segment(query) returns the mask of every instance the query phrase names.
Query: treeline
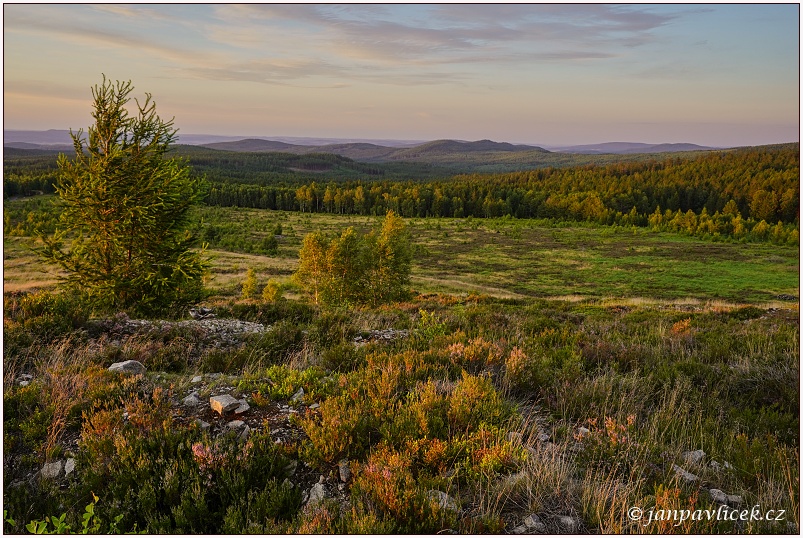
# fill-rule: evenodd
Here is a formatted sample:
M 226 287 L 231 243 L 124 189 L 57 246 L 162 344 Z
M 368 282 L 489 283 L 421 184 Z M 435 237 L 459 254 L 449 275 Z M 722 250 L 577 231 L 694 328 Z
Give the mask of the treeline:
M 698 236 L 722 236 L 797 244 L 799 231 L 799 144 L 783 145 L 713 153 L 691 160 L 672 158 L 657 162 L 635 162 L 577 168 L 553 168 L 494 175 L 462 175 L 446 181 L 418 182 L 373 181 L 319 184 L 315 182 L 300 186 L 261 186 L 237 184 L 213 184 L 207 197 L 207 204 L 295 211 L 371 215 L 381 215 L 391 210 L 404 217 L 489 217 L 546 218 L 574 221 L 587 221 L 607 225 L 635 225 L 671 230 Z
M 379 180 L 405 180 L 426 181 L 451 177 L 458 172 L 452 168 L 424 163 L 393 162 L 385 163 L 364 163 L 334 154 L 313 153 L 301 155 L 277 152 L 244 153 L 212 150 L 194 146 L 177 146 L 170 155 L 187 160 L 194 173 L 212 183 L 231 184 L 242 184 L 279 187 L 296 187 L 316 181 L 341 183 L 351 181 L 370 183 Z M 57 153 L 34 150 L 20 150 L 6 147 L 4 158 L 4 198 L 15 196 L 28 196 L 40 193 L 53 193 L 57 170 L 56 161 Z
M 322 153 L 296 154 L 276 152 L 254 153 L 242 153 L 208 150 L 194 148 L 180 148 L 174 154 L 186 157 L 196 173 L 206 176 L 208 180 L 229 183 L 240 183 L 263 184 L 267 181 L 283 181 L 293 183 L 298 176 L 307 177 L 311 174 L 335 171 L 342 175 L 375 177 L 385 175 L 381 166 L 357 162 L 339 155 Z
M 3 171 L 3 198 L 14 196 L 30 196 L 36 194 L 55 193 L 54 186 L 58 171 L 55 153 L 32 150 L 21 150 L 13 148 L 4 148 Z
M 383 215 L 390 211 L 405 217 L 496 217 L 505 216 L 594 222 L 605 225 L 636 225 L 676 231 L 702 237 L 725 237 L 796 244 L 799 231 L 799 143 L 708 153 L 693 159 L 675 156 L 659 161 L 640 161 L 566 168 L 545 168 L 511 173 L 458 175 L 447 179 L 432 179 L 439 169 L 418 163 L 367 164 L 330 154 L 234 153 L 181 146 L 175 154 L 188 158 L 196 173 L 205 175 L 210 184 L 206 202 L 211 205 L 344 214 Z M 51 182 L 55 177 L 55 158 L 38 155 L 5 157 L 4 196 L 53 192 Z M 408 170 L 407 180 L 391 177 Z
M 331 182 L 340 183 L 350 181 L 366 182 L 408 180 L 423 181 L 448 178 L 457 172 L 452 168 L 424 163 L 398 162 L 366 163 L 338 155 L 322 153 L 297 154 L 278 152 L 244 153 L 209 150 L 205 148 L 181 146 L 176 150 L 176 155 L 187 159 L 194 171 L 212 183 L 246 184 L 268 186 L 297 186 L 315 182 Z

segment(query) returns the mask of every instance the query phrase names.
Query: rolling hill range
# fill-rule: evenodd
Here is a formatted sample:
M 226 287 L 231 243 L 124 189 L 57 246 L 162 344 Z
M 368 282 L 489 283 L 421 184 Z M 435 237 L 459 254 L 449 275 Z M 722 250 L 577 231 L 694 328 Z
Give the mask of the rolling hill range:
M 391 147 L 368 143 L 348 143 L 319 145 L 315 146 L 294 144 L 258 139 L 246 139 L 234 142 L 222 142 L 205 144 L 201 146 L 211 149 L 240 152 L 286 152 L 298 154 L 321 153 L 330 153 L 365 162 L 400 161 L 422 161 L 427 162 L 431 160 L 454 159 L 462 160 L 462 156 L 466 154 L 512 152 L 533 152 L 548 153 L 545 149 L 536 146 L 516 145 L 485 140 L 470 142 L 450 140 L 438 140 L 407 148 Z
M 518 145 L 483 140 L 471 142 L 451 140 L 438 140 L 407 148 L 390 147 L 367 143 L 330 144 L 318 146 L 307 146 L 257 139 L 247 139 L 242 141 L 205 144 L 194 148 L 246 154 L 288 153 L 298 155 L 333 154 L 363 163 L 386 166 L 393 163 L 425 164 L 437 167 L 445 174 L 464 173 L 493 173 L 552 167 L 603 165 L 618 162 L 638 161 L 660 158 L 661 151 L 648 151 L 659 146 L 644 144 L 645 152 L 627 151 L 602 153 L 590 152 L 578 153 L 550 151 L 538 146 Z M 681 151 L 679 146 L 673 153 L 683 157 L 691 157 L 700 154 L 706 150 Z M 626 146 L 624 150 L 634 149 Z
M 231 160 L 220 155 L 238 153 L 237 159 L 255 163 L 244 166 L 249 169 L 266 159 L 283 161 L 284 157 L 268 157 L 268 154 L 307 156 L 333 155 L 370 166 L 380 166 L 385 173 L 406 175 L 414 170 L 426 177 L 444 177 L 459 173 L 497 173 L 551 167 L 603 165 L 610 163 L 661 159 L 667 152 L 682 158 L 693 157 L 715 149 L 686 143 L 674 144 L 654 144 L 618 142 L 555 148 L 551 151 L 539 146 L 482 140 L 476 141 L 438 140 L 422 143 L 397 140 L 345 140 L 337 142 L 333 139 L 315 138 L 283 138 L 279 140 L 255 138 L 216 137 L 212 135 L 183 135 L 176 147 L 177 154 L 189 157 L 194 165 L 204 161 Z M 4 147 L 7 155 L 24 154 L 32 155 L 73 151 L 68 130 L 36 131 L 19 131 L 5 130 L 4 135 Z M 315 173 L 329 170 L 333 173 L 341 167 L 332 161 L 324 164 L 315 163 Z M 303 166 L 290 166 L 288 161 L 285 171 L 311 171 Z M 347 165 L 347 169 L 360 169 L 352 165 Z
M 598 144 L 582 145 L 554 148 L 554 151 L 569 153 L 586 154 L 623 154 L 646 153 L 669 153 L 691 151 L 703 151 L 719 149 L 719 148 L 710 147 L 687 143 L 670 143 L 654 144 L 623 142 L 610 142 Z

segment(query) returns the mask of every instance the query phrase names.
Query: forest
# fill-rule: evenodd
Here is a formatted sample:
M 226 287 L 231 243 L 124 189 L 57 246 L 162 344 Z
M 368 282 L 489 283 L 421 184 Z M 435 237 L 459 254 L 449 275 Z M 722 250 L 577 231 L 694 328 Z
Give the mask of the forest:
M 726 239 L 760 241 L 794 245 L 799 243 L 799 143 L 696 154 L 692 157 L 667 156 L 612 164 L 544 168 L 506 173 L 449 175 L 449 170 L 426 164 L 404 163 L 361 163 L 332 154 L 233 153 L 186 147 L 182 151 L 194 171 L 207 179 L 208 191 L 204 201 L 209 205 L 341 214 L 384 215 L 389 209 L 404 217 L 488 217 L 543 218 L 574 222 L 586 221 L 607 225 L 641 226 L 718 240 Z M 4 197 L 51 191 L 56 171 L 54 157 L 31 154 L 18 155 L 19 150 L 5 156 Z

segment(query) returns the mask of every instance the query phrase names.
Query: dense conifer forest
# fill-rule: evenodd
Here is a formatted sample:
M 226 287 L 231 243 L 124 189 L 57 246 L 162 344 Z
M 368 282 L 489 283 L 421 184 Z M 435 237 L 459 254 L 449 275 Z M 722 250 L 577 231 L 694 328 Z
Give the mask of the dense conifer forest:
M 799 143 L 703 153 L 692 156 L 656 156 L 610 164 L 544 168 L 514 172 L 487 174 L 454 174 L 451 169 L 422 163 L 361 163 L 334 154 L 242 153 L 216 151 L 185 146 L 180 150 L 194 170 L 208 180 L 208 190 L 205 200 L 208 205 L 338 214 L 382 215 L 391 210 L 404 217 L 489 217 L 542 218 L 613 225 L 639 226 L 716 239 L 729 238 L 797 245 L 799 240 Z M 15 150 L 5 156 L 4 197 L 51 191 L 56 172 L 54 156 L 32 151 Z

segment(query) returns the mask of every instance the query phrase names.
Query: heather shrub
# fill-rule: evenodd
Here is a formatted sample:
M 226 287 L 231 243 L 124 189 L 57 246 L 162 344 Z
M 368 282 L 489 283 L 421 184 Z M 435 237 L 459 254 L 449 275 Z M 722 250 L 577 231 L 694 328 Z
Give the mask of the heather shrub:
M 97 491 L 104 500 L 105 520 L 122 516 L 120 528 L 131 528 L 135 525 L 152 533 L 209 533 L 277 530 L 279 522 L 289 520 L 301 505 L 301 492 L 285 482 L 288 461 L 274 444 L 268 433 L 254 432 L 245 443 L 232 434 L 212 439 L 195 427 L 181 427 L 174 423 L 165 412 L 166 398 L 155 391 L 150 399 L 136 399 L 125 407 L 129 418 L 123 419 L 119 409 L 99 410 L 87 418 L 82 435 L 77 467 L 80 475 L 79 491 Z
M 36 344 L 51 344 L 54 340 L 69 336 L 86 322 L 92 311 L 76 296 L 69 293 L 54 293 L 46 291 L 4 294 L 4 319 L 3 336 L 4 356 L 12 356 L 26 353 L 29 348 Z
M 269 325 L 281 320 L 301 324 L 309 323 L 315 315 L 315 308 L 307 303 L 296 301 L 275 301 L 273 302 L 234 302 L 216 307 L 216 311 L 219 317 L 231 317 L 237 319 Z
M 332 392 L 335 380 L 327 376 L 321 368 L 314 366 L 301 370 L 285 365 L 273 365 L 269 367 L 252 370 L 242 377 L 237 384 L 238 390 L 242 392 L 251 392 L 258 394 L 258 398 L 264 400 L 286 400 L 295 394 L 300 389 L 304 389 L 306 396 L 305 400 L 309 401 L 326 396 Z
M 425 488 L 415 480 L 408 456 L 391 449 L 385 445 L 380 445 L 369 457 L 355 479 L 352 487 L 353 519 L 358 521 L 370 513 L 371 527 L 394 533 L 436 533 L 455 524 L 455 514 L 448 510 L 440 508 L 437 501 L 429 497 Z
M 579 464 L 584 467 L 598 467 L 604 470 L 614 470 L 620 474 L 627 474 L 631 465 L 635 462 L 639 448 L 638 442 L 635 438 L 635 416 L 629 415 L 623 423 L 618 421 L 613 417 L 605 417 L 603 421 L 593 418 L 587 420 L 585 429 L 575 434 L 574 438 L 579 442 L 581 448 L 577 458 Z

